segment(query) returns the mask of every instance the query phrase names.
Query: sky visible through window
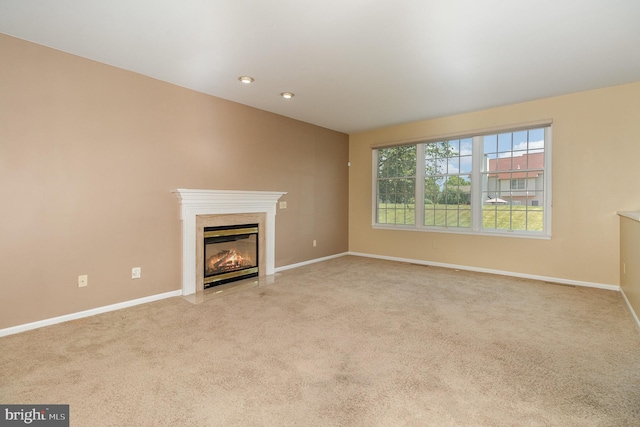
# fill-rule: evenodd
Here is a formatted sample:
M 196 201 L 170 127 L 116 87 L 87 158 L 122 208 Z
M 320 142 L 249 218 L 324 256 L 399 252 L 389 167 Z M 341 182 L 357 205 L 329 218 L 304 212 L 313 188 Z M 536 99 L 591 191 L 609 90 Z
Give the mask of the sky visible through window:
M 485 155 L 490 159 L 521 156 L 527 154 L 544 152 L 544 128 L 530 130 L 484 136 L 483 146 Z

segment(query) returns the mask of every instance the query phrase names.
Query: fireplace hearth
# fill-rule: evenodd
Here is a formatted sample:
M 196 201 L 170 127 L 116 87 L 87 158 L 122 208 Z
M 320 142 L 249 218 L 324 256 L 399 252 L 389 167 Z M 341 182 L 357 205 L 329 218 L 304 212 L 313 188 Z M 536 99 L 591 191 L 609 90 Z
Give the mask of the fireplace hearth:
M 258 255 L 259 257 L 258 236 L 259 224 L 242 224 L 228 226 L 204 227 L 204 261 L 203 284 L 205 289 L 218 285 L 247 278 L 258 276 L 259 270 Z

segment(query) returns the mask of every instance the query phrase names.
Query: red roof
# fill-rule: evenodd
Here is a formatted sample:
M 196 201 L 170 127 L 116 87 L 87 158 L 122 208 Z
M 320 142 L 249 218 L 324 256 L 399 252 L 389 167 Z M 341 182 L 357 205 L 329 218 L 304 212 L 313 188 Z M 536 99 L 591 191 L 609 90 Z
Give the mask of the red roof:
M 514 157 L 507 157 L 495 159 L 489 159 L 489 172 L 497 171 L 502 173 L 497 173 L 489 174 L 490 177 L 498 176 L 498 179 L 535 178 L 542 172 L 539 170 L 544 168 L 544 152 L 532 153 Z M 527 177 L 527 170 L 531 170 Z M 522 172 L 512 172 L 515 171 L 519 171 L 522 170 Z

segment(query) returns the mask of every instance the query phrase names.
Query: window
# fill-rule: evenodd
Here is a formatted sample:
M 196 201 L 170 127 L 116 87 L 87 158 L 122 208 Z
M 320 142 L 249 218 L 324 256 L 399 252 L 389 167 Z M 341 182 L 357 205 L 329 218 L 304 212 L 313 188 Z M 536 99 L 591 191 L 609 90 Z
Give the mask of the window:
M 520 189 L 521 190 L 525 189 L 525 180 L 523 179 L 512 179 L 511 182 L 511 188 L 512 190 L 516 190 Z
M 549 125 L 537 127 L 426 141 L 405 145 L 374 149 L 375 198 L 374 203 L 374 227 L 397 227 L 425 230 L 470 233 L 485 233 L 543 237 L 550 236 L 550 203 L 551 197 L 550 164 L 551 134 Z
M 377 222 L 381 224 L 415 224 L 416 152 L 416 145 L 390 148 L 378 151 L 378 187 Z

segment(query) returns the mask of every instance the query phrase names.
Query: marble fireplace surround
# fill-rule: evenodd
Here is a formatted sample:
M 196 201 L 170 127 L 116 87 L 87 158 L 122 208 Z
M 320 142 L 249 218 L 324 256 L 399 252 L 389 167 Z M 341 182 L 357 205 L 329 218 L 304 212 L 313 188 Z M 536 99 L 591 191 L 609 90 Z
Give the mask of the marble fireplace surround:
M 203 264 L 202 255 L 204 251 L 203 236 L 204 227 L 213 226 L 259 223 L 259 276 L 275 274 L 275 226 L 276 204 L 278 199 L 287 192 L 247 191 L 219 190 L 177 189 L 172 191 L 180 201 L 181 209 L 182 233 L 182 296 L 190 295 L 203 290 Z

